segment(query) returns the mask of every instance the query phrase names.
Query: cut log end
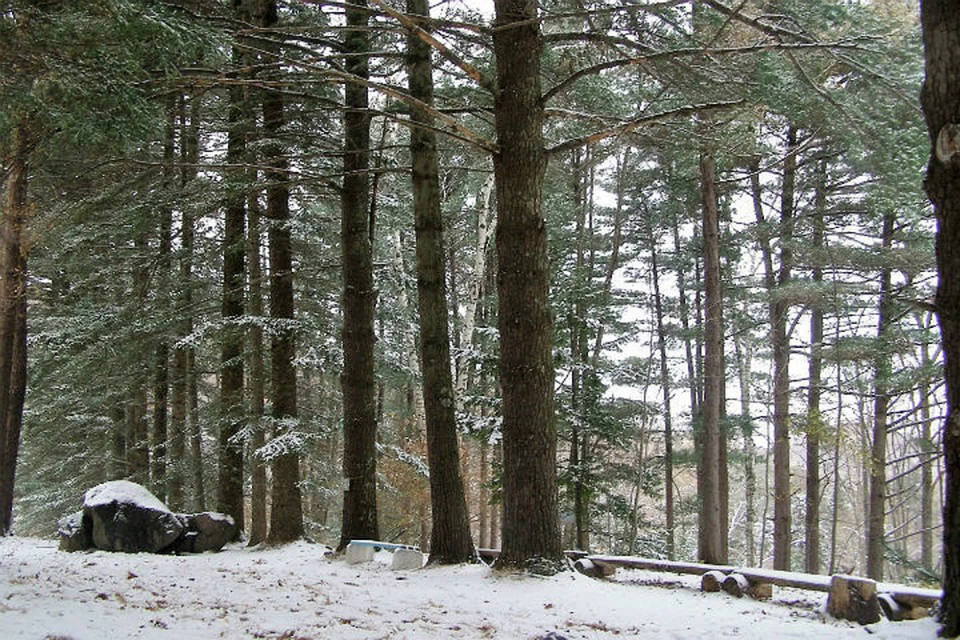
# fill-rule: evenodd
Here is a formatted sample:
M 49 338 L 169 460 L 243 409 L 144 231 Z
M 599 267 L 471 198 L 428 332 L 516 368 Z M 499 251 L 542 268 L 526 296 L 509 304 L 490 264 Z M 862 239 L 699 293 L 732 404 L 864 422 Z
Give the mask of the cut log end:
M 739 598 L 748 592 L 750 585 L 749 580 L 741 574 L 737 573 L 732 573 L 723 580 L 721 586 L 724 592 Z
M 827 611 L 833 616 L 840 619 L 855 621 L 863 625 L 877 623 L 880 619 L 880 604 L 877 594 L 876 581 L 847 575 L 833 575 L 827 603 Z
M 703 574 L 701 578 L 701 591 L 712 593 L 721 591 L 721 586 L 726 576 L 724 573 L 718 570 L 712 570 Z
M 604 563 L 596 562 L 586 558 L 582 558 L 574 561 L 574 567 L 579 573 L 596 578 L 606 578 L 614 575 L 616 571 L 616 566 Z

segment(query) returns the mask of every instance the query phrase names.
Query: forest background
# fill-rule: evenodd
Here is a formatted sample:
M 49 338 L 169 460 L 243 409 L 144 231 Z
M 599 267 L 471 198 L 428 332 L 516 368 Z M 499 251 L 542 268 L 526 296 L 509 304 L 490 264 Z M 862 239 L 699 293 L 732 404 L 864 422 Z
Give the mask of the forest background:
M 467 546 L 493 547 L 541 519 L 557 538 L 540 546 L 834 572 L 933 584 L 939 580 L 943 474 L 939 426 L 947 412 L 935 306 L 934 219 L 921 185 L 930 145 L 917 98 L 924 71 L 918 8 L 906 0 L 791 2 L 540 2 L 497 2 L 497 17 L 458 2 L 427 4 L 181 0 L 5 1 L 0 19 L 0 127 L 5 203 L 0 363 L 0 404 L 4 409 L 0 531 L 47 536 L 88 487 L 113 477 L 138 480 L 177 510 L 219 509 L 237 517 L 251 543 L 305 537 L 340 545 L 360 536 L 435 547 L 438 509 L 469 526 Z M 531 164 L 505 162 L 533 128 L 542 132 Z M 530 346 L 541 363 L 512 379 L 509 358 Z M 532 226 L 513 226 L 502 210 L 530 205 Z M 516 273 L 541 273 L 550 295 L 510 279 Z M 547 498 L 528 491 L 543 516 L 530 517 L 519 495 L 543 482 Z M 424 188 L 425 148 L 436 149 L 436 182 Z M 424 282 L 441 286 L 442 306 L 425 304 Z M 431 430 L 429 420 L 445 411 L 456 432 Z M 535 33 L 540 49 L 524 49 L 523 30 Z M 508 320 L 534 319 L 516 338 Z M 540 394 L 524 385 L 539 375 Z

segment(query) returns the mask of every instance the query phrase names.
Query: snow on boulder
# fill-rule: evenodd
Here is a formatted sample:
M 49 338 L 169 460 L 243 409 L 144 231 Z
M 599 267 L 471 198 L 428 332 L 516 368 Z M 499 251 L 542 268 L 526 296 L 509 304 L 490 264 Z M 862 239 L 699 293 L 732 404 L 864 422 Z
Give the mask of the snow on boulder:
M 58 523 L 58 534 L 60 537 L 59 549 L 65 551 L 72 552 L 85 550 L 91 548 L 93 545 L 90 535 L 90 527 L 83 522 L 83 510 L 62 518 Z
M 84 497 L 83 512 L 91 525 L 91 536 L 94 547 L 102 550 L 134 553 L 143 552 L 161 552 L 170 547 L 184 533 L 184 527 L 180 519 L 161 501 L 141 485 L 129 481 L 120 480 L 103 483 L 88 490 Z

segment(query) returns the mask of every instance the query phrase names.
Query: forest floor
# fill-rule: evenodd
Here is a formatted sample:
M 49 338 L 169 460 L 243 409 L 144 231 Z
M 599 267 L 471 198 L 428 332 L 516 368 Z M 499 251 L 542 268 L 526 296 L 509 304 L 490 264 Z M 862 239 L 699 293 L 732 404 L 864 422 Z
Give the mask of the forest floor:
M 9 537 L 0 539 L 0 636 L 5 640 L 92 640 L 141 638 L 162 640 L 259 639 L 275 640 L 492 638 L 534 640 L 554 640 L 742 638 L 789 640 L 880 638 L 887 640 L 934 640 L 937 626 L 932 620 L 893 623 L 885 621 L 865 627 L 828 618 L 822 613 L 824 594 L 778 588 L 772 601 L 761 602 L 699 592 L 699 579 L 640 571 L 619 571 L 616 580 L 600 581 L 572 572 L 546 578 L 501 574 L 483 566 L 431 567 L 409 572 L 391 571 L 387 553 L 378 554 L 376 561 L 356 566 L 325 555 L 325 546 L 303 543 L 277 548 L 230 547 L 219 553 L 185 556 L 58 551 L 56 540 Z

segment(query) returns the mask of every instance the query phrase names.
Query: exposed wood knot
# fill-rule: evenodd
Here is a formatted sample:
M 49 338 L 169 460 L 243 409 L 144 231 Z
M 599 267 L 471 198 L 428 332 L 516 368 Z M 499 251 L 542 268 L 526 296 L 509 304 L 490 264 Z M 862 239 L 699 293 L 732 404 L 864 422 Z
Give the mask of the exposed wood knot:
M 938 134 L 935 146 L 935 153 L 938 160 L 945 165 L 950 166 L 956 158 L 960 158 L 960 124 L 948 123 L 941 128 Z

